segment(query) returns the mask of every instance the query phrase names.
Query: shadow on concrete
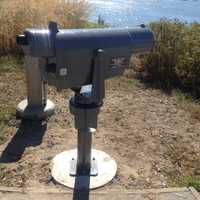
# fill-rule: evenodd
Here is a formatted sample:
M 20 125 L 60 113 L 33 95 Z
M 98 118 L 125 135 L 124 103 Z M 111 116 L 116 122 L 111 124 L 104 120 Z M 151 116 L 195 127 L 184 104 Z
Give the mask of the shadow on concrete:
M 77 176 L 75 179 L 75 184 L 73 194 L 73 200 L 89 200 L 90 196 L 90 177 L 89 175 L 87 176 Z
M 44 121 L 38 121 L 22 120 L 20 125 L 19 128 L 2 153 L 0 159 L 0 163 L 7 163 L 16 162 L 20 160 L 24 152 L 27 147 L 33 147 L 37 146 L 41 144 L 47 127 L 47 123 Z

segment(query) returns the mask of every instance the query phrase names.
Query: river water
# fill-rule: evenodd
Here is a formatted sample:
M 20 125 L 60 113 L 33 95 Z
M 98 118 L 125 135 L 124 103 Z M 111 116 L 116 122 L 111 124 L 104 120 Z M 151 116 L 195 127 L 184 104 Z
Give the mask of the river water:
M 91 14 L 90 19 L 95 22 L 98 20 L 98 16 L 101 16 L 105 21 L 108 24 L 115 27 L 122 26 L 130 26 L 142 24 L 145 24 L 151 21 L 157 20 L 164 17 L 171 19 L 178 19 L 182 21 L 193 22 L 193 21 L 200 22 L 200 0 L 89 0 L 91 3 Z

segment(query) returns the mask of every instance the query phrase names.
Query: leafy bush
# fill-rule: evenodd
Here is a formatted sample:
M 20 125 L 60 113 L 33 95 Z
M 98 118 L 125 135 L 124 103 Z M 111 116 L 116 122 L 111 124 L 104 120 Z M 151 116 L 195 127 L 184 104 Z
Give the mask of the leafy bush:
M 74 28 L 78 27 L 82 27 L 85 25 L 88 13 L 88 4 L 86 0 L 75 0 L 77 1 L 71 0 L 2 0 L 0 3 L 0 55 L 9 53 L 18 52 L 18 48 L 15 41 L 16 35 L 22 33 L 23 30 L 28 27 L 34 27 L 41 28 L 47 27 L 49 21 L 55 21 L 59 23 L 60 27 L 66 27 L 64 28 L 74 27 Z
M 142 59 L 142 67 L 153 81 L 159 81 L 163 86 L 167 88 L 176 87 L 180 87 L 185 90 L 192 92 L 196 96 L 200 96 L 200 24 L 195 23 L 191 24 L 183 23 L 176 20 L 171 21 L 171 20 L 162 19 L 161 21 L 151 23 L 150 26 L 153 31 L 155 35 L 156 42 L 154 50 L 149 54 L 145 55 Z
M 180 178 L 179 182 L 180 182 L 181 185 L 188 187 L 193 187 L 198 191 L 200 191 L 200 177 L 196 176 L 192 177 L 193 176 L 188 176 Z

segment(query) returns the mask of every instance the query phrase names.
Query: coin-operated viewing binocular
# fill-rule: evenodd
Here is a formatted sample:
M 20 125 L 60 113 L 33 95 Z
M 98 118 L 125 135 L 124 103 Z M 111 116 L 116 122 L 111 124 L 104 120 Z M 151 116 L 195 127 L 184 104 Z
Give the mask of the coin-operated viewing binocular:
M 97 127 L 97 116 L 102 105 L 105 94 L 105 80 L 123 74 L 124 70 L 128 67 L 130 58 L 133 53 L 141 53 L 149 51 L 154 47 L 154 37 L 152 32 L 144 26 L 133 28 L 116 28 L 94 29 L 58 29 L 57 24 L 50 21 L 48 29 L 26 29 L 23 35 L 17 36 L 17 43 L 22 46 L 28 61 L 33 60 L 38 65 L 42 79 L 44 82 L 54 86 L 60 90 L 67 88 L 71 88 L 76 94 L 70 99 L 70 111 L 75 117 L 75 126 L 78 131 L 78 144 L 77 149 L 64 152 L 58 155 L 53 159 L 52 176 L 59 182 L 69 187 L 73 188 L 77 177 L 81 180 L 85 177 L 90 176 L 90 188 L 95 188 L 105 184 L 111 180 L 116 175 L 117 167 L 115 161 L 104 152 L 91 149 L 91 145 L 92 141 L 91 137 L 92 133 Z M 37 66 L 29 66 L 29 72 L 31 77 L 31 71 Z

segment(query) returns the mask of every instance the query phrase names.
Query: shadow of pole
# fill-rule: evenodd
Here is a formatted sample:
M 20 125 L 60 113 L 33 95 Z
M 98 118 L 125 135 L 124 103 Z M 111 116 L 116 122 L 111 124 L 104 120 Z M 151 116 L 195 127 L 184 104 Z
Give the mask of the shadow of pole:
M 39 145 L 42 143 L 43 137 L 45 133 L 47 127 L 47 123 L 43 121 L 38 121 L 22 120 L 19 128 L 15 134 L 2 153 L 0 157 L 0 163 L 7 163 L 16 162 L 21 159 L 22 156 L 26 148 L 32 146 L 34 147 Z
M 77 176 L 75 179 L 75 184 L 73 194 L 73 200 L 89 200 L 90 194 L 90 175 L 86 176 Z

